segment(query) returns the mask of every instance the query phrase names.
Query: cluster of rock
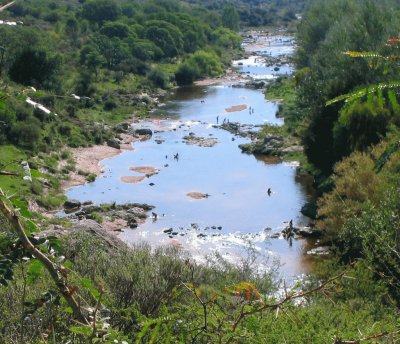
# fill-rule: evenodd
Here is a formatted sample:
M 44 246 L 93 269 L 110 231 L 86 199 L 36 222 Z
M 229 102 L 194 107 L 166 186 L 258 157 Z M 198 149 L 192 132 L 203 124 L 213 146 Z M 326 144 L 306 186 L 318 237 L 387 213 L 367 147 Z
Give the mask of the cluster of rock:
M 87 233 L 92 236 L 96 237 L 102 240 L 107 246 L 110 252 L 111 250 L 120 248 L 127 247 L 126 243 L 113 234 L 105 230 L 100 224 L 93 220 L 87 219 L 71 224 L 71 227 L 66 228 L 62 226 L 56 225 L 50 227 L 44 231 L 40 232 L 40 236 L 47 237 L 53 236 L 58 237 L 65 235 L 70 235 L 74 233 Z
M 195 133 L 192 132 L 188 133 L 190 134 L 183 137 L 183 142 L 189 145 L 196 145 L 202 147 L 212 147 L 218 143 L 217 139 L 212 137 L 208 137 L 208 138 L 196 136 Z
M 171 238 L 173 238 L 177 236 L 184 236 L 188 234 L 193 231 L 199 232 L 197 235 L 198 238 L 204 238 L 208 236 L 208 235 L 215 236 L 219 236 L 222 234 L 216 233 L 212 233 L 212 231 L 214 231 L 218 230 L 218 231 L 222 230 L 222 226 L 208 226 L 204 228 L 200 228 L 199 224 L 193 223 L 192 223 L 190 227 L 186 228 L 182 227 L 177 228 L 179 229 L 170 228 L 164 229 L 163 232 Z M 210 233 L 205 233 L 207 231 Z
M 67 214 L 70 214 L 69 218 L 78 220 L 89 219 L 94 220 L 99 216 L 101 216 L 103 220 L 111 222 L 117 220 L 122 220 L 126 221 L 127 226 L 131 228 L 137 228 L 138 224 L 144 221 L 147 217 L 147 212 L 154 208 L 152 205 L 136 203 L 120 204 L 109 204 L 95 205 L 90 202 L 86 202 L 82 203 L 76 200 L 69 200 L 64 203 L 64 209 Z
M 237 136 L 251 138 L 249 139 L 254 139 L 258 134 L 259 129 L 263 126 L 261 125 L 241 124 L 237 122 L 225 122 L 218 127 L 221 128 Z
M 256 154 L 281 157 L 287 154 L 303 151 L 303 147 L 299 145 L 292 145 L 281 135 L 267 134 L 263 140 L 258 140 L 254 142 L 239 145 L 239 148 L 245 153 L 252 154 Z
M 298 238 L 312 238 L 314 239 L 319 238 L 323 236 L 323 232 L 321 230 L 314 227 L 307 226 L 301 227 L 293 227 L 287 226 L 280 232 L 278 232 L 270 235 L 269 237 L 274 239 L 279 238 L 283 235 L 283 238 L 287 239 L 291 237 Z

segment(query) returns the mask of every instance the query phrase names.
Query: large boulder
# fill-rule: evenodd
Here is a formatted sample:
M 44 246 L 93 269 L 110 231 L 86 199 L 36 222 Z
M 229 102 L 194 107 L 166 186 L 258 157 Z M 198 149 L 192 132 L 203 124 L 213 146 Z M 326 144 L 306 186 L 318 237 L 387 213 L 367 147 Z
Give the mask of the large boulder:
M 312 227 L 301 227 L 303 228 L 299 228 L 296 233 L 302 237 L 315 238 L 321 237 L 323 234 L 323 232 L 319 229 Z
M 135 134 L 140 135 L 147 135 L 152 136 L 153 133 L 151 129 L 145 128 L 138 128 L 140 129 L 135 129 L 134 132 Z
M 70 200 L 65 201 L 63 207 L 64 205 L 64 209 L 69 210 L 73 209 L 77 209 L 81 207 L 81 202 L 77 200 L 72 199 L 68 199 Z
M 120 149 L 120 142 L 118 140 L 114 139 L 111 139 L 107 140 L 107 145 L 113 148 Z

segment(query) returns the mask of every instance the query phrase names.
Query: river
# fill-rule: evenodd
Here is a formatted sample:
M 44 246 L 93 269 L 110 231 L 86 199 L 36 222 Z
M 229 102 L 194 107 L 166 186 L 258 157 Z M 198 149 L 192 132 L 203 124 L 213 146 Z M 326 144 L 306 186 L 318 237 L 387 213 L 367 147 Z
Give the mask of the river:
M 236 136 L 222 129 L 220 125 L 226 121 L 252 125 L 254 132 L 263 124 L 283 125 L 283 119 L 276 118 L 277 105 L 266 100 L 262 91 L 240 87 L 233 87 L 233 83 L 223 83 L 216 85 L 179 88 L 160 105 L 150 118 L 134 124 L 134 128 L 148 128 L 154 132 L 149 140 L 134 143 L 134 151 L 126 151 L 118 156 L 103 161 L 104 173 L 92 183 L 70 189 L 67 194 L 69 198 L 83 201 L 89 199 L 96 203 L 116 203 L 139 202 L 154 205 L 157 218 L 150 218 L 136 229 L 126 229 L 119 235 L 123 240 L 132 244 L 145 241 L 154 246 L 168 244 L 179 245 L 188 250 L 197 260 L 203 260 L 206 255 L 217 252 L 227 259 L 234 262 L 245 257 L 249 251 L 256 252 L 262 269 L 271 269 L 279 259 L 281 276 L 292 278 L 309 270 L 308 260 L 304 253 L 305 241 L 296 238 L 291 245 L 281 237 L 271 240 L 270 236 L 281 231 L 291 219 L 295 225 L 305 225 L 309 220 L 300 214 L 301 207 L 309 198 L 306 188 L 296 177 L 296 164 L 244 154 L 238 149 L 239 144 L 249 142 L 249 139 Z M 274 66 L 267 66 L 254 57 L 232 64 L 243 74 L 261 75 L 279 73 L 290 73 L 293 69 L 288 65 L 282 65 L 277 72 Z M 149 166 L 157 169 L 157 173 L 137 183 L 125 183 L 123 177 L 144 175 L 129 168 Z M 278 40 L 276 44 L 263 42 L 261 54 L 276 54 L 281 48 L 284 53 L 293 47 L 292 42 L 285 44 Z M 198 200 L 189 195 L 195 191 L 207 196 Z M 231 111 L 231 106 L 241 106 L 241 111 Z M 191 144 L 190 138 L 198 138 L 197 144 Z M 199 141 L 209 146 L 199 146 Z M 273 192 L 268 195 L 268 187 Z

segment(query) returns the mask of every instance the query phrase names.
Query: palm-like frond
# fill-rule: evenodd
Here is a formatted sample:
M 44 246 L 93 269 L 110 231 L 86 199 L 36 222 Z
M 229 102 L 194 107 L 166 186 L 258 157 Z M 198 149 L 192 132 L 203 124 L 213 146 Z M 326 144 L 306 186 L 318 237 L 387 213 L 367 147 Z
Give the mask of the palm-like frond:
M 400 81 L 391 81 L 377 84 L 373 84 L 356 90 L 350 93 L 344 94 L 334 98 L 326 102 L 326 106 L 328 106 L 341 101 L 351 102 L 377 92 L 381 92 L 384 90 L 389 89 L 400 88 Z

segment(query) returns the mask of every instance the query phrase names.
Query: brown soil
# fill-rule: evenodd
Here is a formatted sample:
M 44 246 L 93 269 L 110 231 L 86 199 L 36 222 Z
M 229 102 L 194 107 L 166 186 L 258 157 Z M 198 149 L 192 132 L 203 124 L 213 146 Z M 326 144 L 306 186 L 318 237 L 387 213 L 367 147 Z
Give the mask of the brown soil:
M 98 146 L 78 148 L 72 149 L 73 158 L 76 162 L 76 171 L 83 171 L 87 173 L 94 173 L 98 175 L 102 172 L 102 168 L 100 164 L 101 160 L 112 157 L 119 154 L 121 150 L 104 145 L 98 145 Z M 61 187 L 65 190 L 74 186 L 83 185 L 86 181 L 85 176 L 80 175 L 76 172 L 72 172 L 70 175 L 70 179 L 62 182 Z
M 123 134 L 119 134 L 122 143 L 120 149 L 113 148 L 106 145 L 98 145 L 90 147 L 81 147 L 72 149 L 73 158 L 76 162 L 76 172 L 71 173 L 68 180 L 62 181 L 61 188 L 65 190 L 75 186 L 81 185 L 86 183 L 86 177 L 77 173 L 77 171 L 83 171 L 87 173 L 93 173 L 99 176 L 102 172 L 102 167 L 100 163 L 101 160 L 115 156 L 126 150 L 133 150 L 132 143 L 134 139 L 132 135 L 121 133 Z

